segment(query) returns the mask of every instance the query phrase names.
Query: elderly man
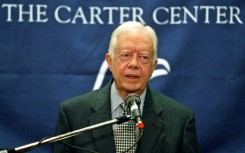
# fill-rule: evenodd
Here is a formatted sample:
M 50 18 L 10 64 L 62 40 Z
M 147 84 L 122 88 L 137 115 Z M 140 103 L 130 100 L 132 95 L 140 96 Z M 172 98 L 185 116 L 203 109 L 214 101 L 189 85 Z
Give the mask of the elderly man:
M 61 103 L 59 113 L 56 134 L 60 134 L 75 130 L 92 125 L 113 119 L 121 115 L 122 111 L 121 102 L 124 102 L 128 95 L 133 93 L 138 95 L 141 99 L 140 107 L 142 115 L 142 119 L 145 125 L 144 133 L 137 145 L 134 152 L 143 153 L 195 153 L 199 152 L 198 148 L 195 125 L 195 120 L 193 112 L 185 106 L 162 94 L 149 88 L 147 84 L 157 64 L 157 36 L 152 28 L 137 22 L 126 22 L 119 26 L 112 34 L 108 52 L 105 57 L 111 72 L 112 72 L 113 78 L 106 86 L 98 90 L 94 91 L 72 98 Z M 81 135 L 58 142 L 54 144 L 54 153 L 59 153 L 86 152 L 80 148 L 98 152 L 109 153 L 120 152 L 115 144 L 116 138 L 116 130 L 118 125 L 112 125 L 92 131 L 86 132 Z M 73 146 L 80 147 L 77 149 Z

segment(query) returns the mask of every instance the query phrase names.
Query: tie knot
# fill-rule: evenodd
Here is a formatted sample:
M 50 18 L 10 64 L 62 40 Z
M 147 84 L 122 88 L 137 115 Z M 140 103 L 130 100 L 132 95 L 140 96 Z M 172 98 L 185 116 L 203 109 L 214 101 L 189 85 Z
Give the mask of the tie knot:
M 128 111 L 127 107 L 123 101 L 120 105 L 121 106 L 123 115 L 125 116 L 129 114 Z

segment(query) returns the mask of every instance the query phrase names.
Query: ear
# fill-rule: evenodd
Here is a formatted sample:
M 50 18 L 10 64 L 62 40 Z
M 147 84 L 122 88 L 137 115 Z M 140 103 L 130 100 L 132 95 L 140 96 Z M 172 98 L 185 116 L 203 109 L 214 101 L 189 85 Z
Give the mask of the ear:
M 110 54 L 108 52 L 105 57 L 106 60 L 109 68 L 111 72 L 112 68 L 112 59 Z
M 150 77 L 151 77 L 157 65 L 158 61 L 157 60 L 153 63 L 152 64 L 151 74 Z
M 154 71 L 157 65 L 158 61 L 157 59 L 153 64 L 152 67 L 153 65 L 153 71 Z

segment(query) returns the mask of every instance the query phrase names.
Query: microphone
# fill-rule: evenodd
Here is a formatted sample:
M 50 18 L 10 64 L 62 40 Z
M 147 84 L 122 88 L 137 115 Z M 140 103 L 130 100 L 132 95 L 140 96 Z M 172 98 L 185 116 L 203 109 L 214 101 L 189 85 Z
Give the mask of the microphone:
M 141 120 L 141 112 L 139 107 L 141 102 L 141 100 L 139 96 L 135 94 L 131 94 L 127 96 L 125 103 L 127 107 L 130 111 L 132 116 L 135 118 L 137 125 L 139 129 L 143 129 L 144 128 L 144 124 Z

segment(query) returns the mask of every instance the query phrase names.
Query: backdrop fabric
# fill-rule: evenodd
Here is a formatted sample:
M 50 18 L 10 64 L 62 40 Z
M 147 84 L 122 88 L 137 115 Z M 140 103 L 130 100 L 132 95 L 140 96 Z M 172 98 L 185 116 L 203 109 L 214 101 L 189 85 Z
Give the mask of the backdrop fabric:
M 149 86 L 182 103 L 192 109 L 196 115 L 197 131 L 200 148 L 202 153 L 245 153 L 245 147 L 245 93 L 245 25 L 245 0 L 219 0 L 215 1 L 173 0 L 160 0 L 150 1 L 144 0 L 136 1 L 128 0 L 102 1 L 92 0 L 68 1 L 64 0 L 54 1 L 41 0 L 37 1 L 25 0 L 26 1 L 1 0 L 0 5 L 0 117 L 0 148 L 15 148 L 39 140 L 44 137 L 50 137 L 54 136 L 59 104 L 64 100 L 103 87 L 112 77 L 105 62 L 105 54 L 107 53 L 110 36 L 113 30 L 122 23 L 130 20 L 139 21 L 154 28 L 159 38 L 158 55 L 158 65 L 150 81 Z M 51 153 L 52 145 L 48 144 L 29 152 L 41 153 Z

